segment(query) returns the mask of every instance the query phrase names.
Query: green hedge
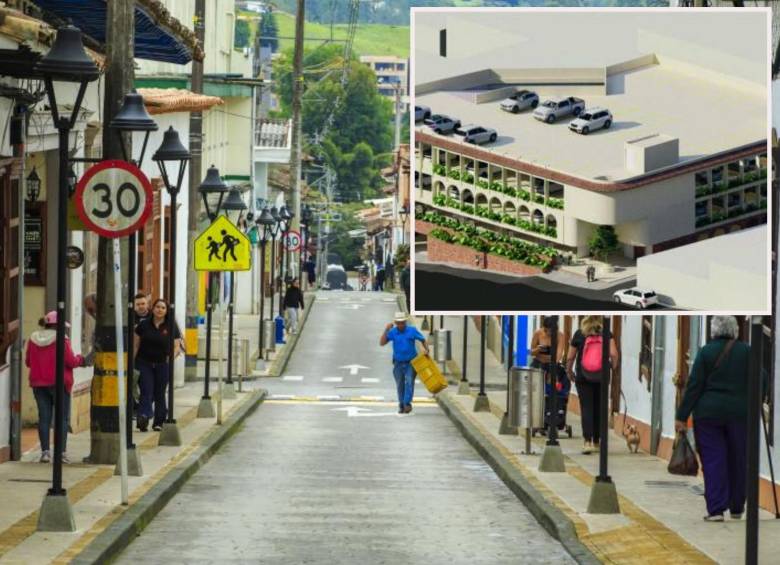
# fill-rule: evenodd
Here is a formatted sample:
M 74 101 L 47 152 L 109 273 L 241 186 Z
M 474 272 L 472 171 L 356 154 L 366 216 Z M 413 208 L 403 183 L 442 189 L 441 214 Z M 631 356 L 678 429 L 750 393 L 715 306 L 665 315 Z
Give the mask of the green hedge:
M 462 211 L 462 212 L 497 222 L 505 223 L 519 228 L 530 233 L 540 234 L 557 239 L 557 228 L 549 227 L 526 220 L 519 219 L 509 215 L 491 211 L 488 207 L 474 206 L 466 204 L 462 205 L 456 200 L 442 194 L 434 196 L 433 200 L 434 204 Z

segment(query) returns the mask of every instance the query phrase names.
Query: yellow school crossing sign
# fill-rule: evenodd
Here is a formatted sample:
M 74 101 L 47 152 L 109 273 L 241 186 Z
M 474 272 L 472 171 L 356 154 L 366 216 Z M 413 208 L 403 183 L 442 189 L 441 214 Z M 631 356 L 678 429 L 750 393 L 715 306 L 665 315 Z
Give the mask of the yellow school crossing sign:
M 242 233 L 226 216 L 221 215 L 202 233 L 197 237 L 194 243 L 194 267 L 196 271 L 245 271 L 251 269 L 251 246 L 249 238 Z

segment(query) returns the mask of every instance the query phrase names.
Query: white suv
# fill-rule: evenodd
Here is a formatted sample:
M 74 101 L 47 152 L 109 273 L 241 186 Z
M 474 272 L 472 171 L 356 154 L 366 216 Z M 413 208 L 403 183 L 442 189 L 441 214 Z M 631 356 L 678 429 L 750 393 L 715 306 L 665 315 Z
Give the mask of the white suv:
M 642 289 L 635 287 L 616 291 L 613 295 L 613 298 L 616 303 L 627 304 L 639 309 L 643 309 L 649 306 L 658 304 L 658 299 L 656 294 L 653 290 Z
M 583 112 L 574 120 L 569 125 L 569 129 L 578 133 L 585 135 L 591 132 L 603 128 L 608 130 L 613 121 L 613 117 L 609 110 L 602 108 L 591 108 Z

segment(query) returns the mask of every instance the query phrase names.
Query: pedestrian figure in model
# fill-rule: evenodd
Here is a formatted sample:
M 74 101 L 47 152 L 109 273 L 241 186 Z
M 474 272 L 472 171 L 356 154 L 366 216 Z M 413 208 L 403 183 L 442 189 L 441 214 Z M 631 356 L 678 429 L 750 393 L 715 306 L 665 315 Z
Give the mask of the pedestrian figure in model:
M 705 486 L 705 498 L 707 511 L 704 521 L 724 522 L 724 512 L 728 510 L 732 519 L 741 520 L 746 498 L 746 424 L 748 401 L 748 372 L 750 345 L 738 340 L 739 330 L 737 320 L 732 316 L 714 316 L 710 323 L 711 341 L 698 352 L 688 379 L 684 395 L 676 414 L 675 429 L 678 433 L 686 432 L 688 417 L 693 413 L 693 424 L 696 447 L 701 460 Z
M 285 294 L 283 303 L 287 313 L 288 323 L 288 329 L 291 334 L 296 334 L 298 326 L 299 309 L 305 309 L 303 293 L 300 288 L 298 277 L 292 280 Z
M 381 347 L 391 341 L 393 345 L 393 375 L 396 381 L 400 415 L 412 412 L 412 404 L 416 374 L 410 362 L 417 356 L 416 342 L 420 342 L 425 354 L 429 355 L 429 350 L 424 337 L 417 328 L 408 323 L 407 316 L 402 312 L 396 312 L 393 323 L 387 324 L 379 342 Z
M 142 432 L 148 431 L 148 423 L 151 418 L 154 431 L 160 431 L 167 415 L 166 398 L 166 390 L 169 385 L 169 323 L 168 318 L 169 312 L 168 303 L 162 299 L 157 299 L 152 306 L 151 316 L 136 326 L 135 330 L 134 351 L 136 358 L 136 365 L 140 374 L 140 399 L 137 420 L 138 429 Z M 181 352 L 181 334 L 178 326 L 174 323 L 174 358 Z

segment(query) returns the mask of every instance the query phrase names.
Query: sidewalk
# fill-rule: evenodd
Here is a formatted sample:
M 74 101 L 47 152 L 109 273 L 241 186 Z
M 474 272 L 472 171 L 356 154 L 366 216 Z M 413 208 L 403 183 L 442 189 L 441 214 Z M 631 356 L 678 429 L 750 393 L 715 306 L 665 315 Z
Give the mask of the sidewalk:
M 534 455 L 523 454 L 526 436 L 499 435 L 498 430 L 506 399 L 505 392 L 489 391 L 490 412 L 473 412 L 475 390 L 468 396 L 458 395 L 452 387 L 440 395 L 439 402 L 457 425 L 507 483 L 514 472 L 522 477 L 513 490 L 533 508 L 535 500 L 543 501 L 536 508 L 537 517 L 565 532 L 571 530 L 576 537 L 575 545 L 582 544 L 603 563 L 742 563 L 744 558 L 745 520 L 707 523 L 701 519 L 705 513 L 704 499 L 691 488 L 702 485 L 701 477 L 681 477 L 668 474 L 666 461 L 646 453 L 630 454 L 624 439 L 611 431 L 609 439 L 609 472 L 617 488 L 621 510 L 619 515 L 593 515 L 586 512 L 593 478 L 598 474 L 599 454 L 585 455 L 581 454 L 581 436 L 579 416 L 570 412 L 568 422 L 574 429 L 574 438 L 560 437 L 560 444 L 565 457 L 566 473 L 541 473 L 537 470 L 545 439 L 538 437 L 533 440 Z M 759 560 L 763 563 L 776 562 L 780 549 L 780 522 L 769 513 L 761 510 Z M 456 361 L 449 364 L 455 373 L 459 372 L 458 361 L 461 347 L 454 347 Z M 488 370 L 497 378 L 495 365 Z
M 44 496 L 51 483 L 52 465 L 38 463 L 41 448 L 33 437 L 21 461 L 0 464 L 0 563 L 36 564 L 40 563 L 101 562 L 105 556 L 119 550 L 145 526 L 196 469 L 206 461 L 265 397 L 257 382 L 244 380 L 241 392 L 233 399 L 223 399 L 222 425 L 216 425 L 216 418 L 196 418 L 197 408 L 203 393 L 204 362 L 198 362 L 198 379 L 175 389 L 175 413 L 182 440 L 180 447 L 158 447 L 158 432 L 141 433 L 134 429 L 133 439 L 140 449 L 143 477 L 129 477 L 129 505 L 123 508 L 120 503 L 120 478 L 114 475 L 114 465 L 91 465 L 80 463 L 90 450 L 90 431 L 68 435 L 68 453 L 73 464 L 63 466 L 63 484 L 72 505 L 77 531 L 72 533 L 37 532 L 38 511 Z M 234 332 L 239 339 L 248 339 L 256 349 L 258 316 L 234 317 Z M 278 345 L 263 373 L 277 370 L 293 348 L 298 335 L 287 336 L 287 345 Z M 212 361 L 210 394 L 216 411 L 218 398 L 218 360 Z M 213 336 L 214 359 L 217 355 L 217 332 Z M 307 314 L 314 297 L 307 295 Z M 250 356 L 250 374 L 254 366 L 254 358 Z M 222 379 L 227 375 L 224 363 Z M 306 320 L 303 316 L 298 329 Z

